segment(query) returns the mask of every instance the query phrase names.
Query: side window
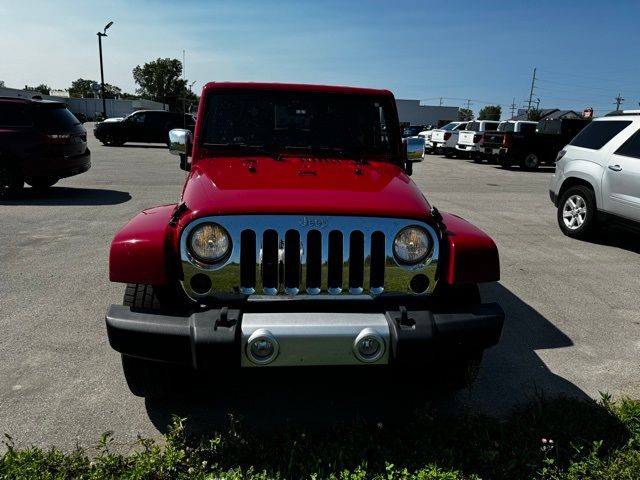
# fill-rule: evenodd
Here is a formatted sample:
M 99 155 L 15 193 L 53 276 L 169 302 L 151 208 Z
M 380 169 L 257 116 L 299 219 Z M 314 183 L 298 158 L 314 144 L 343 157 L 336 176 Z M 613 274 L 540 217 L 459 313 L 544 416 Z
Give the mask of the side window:
M 31 126 L 33 122 L 30 119 L 25 106 L 21 104 L 6 104 L 4 105 L 0 105 L 0 127 L 22 127 Z
M 640 130 L 637 130 L 615 153 L 615 154 L 625 156 L 632 157 L 640 159 Z
M 132 121 L 137 124 L 144 124 L 146 120 L 146 114 L 144 113 L 140 113 L 133 116 Z
M 615 120 L 609 121 L 595 121 L 591 123 L 580 132 L 570 143 L 570 145 L 596 150 L 600 149 L 626 127 L 631 124 L 631 121 Z
M 522 124 L 521 127 L 521 132 L 527 134 L 535 133 L 537 125 L 535 124 Z

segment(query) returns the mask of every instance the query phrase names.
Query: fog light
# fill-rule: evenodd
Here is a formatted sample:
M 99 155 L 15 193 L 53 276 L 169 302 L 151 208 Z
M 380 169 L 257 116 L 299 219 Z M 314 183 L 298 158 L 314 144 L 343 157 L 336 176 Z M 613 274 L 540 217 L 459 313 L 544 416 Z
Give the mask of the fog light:
M 385 344 L 383 339 L 376 331 L 371 328 L 368 328 L 361 331 L 354 342 L 354 348 L 353 348 L 356 358 L 365 363 L 372 363 L 380 359 L 383 355 L 385 351 Z
M 277 341 L 273 335 L 266 329 L 258 329 L 249 338 L 247 345 L 246 354 L 251 361 L 256 364 L 262 365 L 270 363 L 277 357 L 279 350 L 279 346 Z

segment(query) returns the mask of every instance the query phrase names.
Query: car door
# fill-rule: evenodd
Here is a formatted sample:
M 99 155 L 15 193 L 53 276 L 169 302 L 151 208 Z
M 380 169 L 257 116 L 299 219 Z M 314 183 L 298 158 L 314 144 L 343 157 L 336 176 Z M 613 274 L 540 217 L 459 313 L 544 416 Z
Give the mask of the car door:
M 603 175 L 603 197 L 606 197 L 606 207 L 609 212 L 624 218 L 640 222 L 640 129 L 633 133 L 613 154 L 609 155 L 607 167 Z
M 125 126 L 124 133 L 126 137 L 126 141 L 137 142 L 142 142 L 145 135 L 146 112 L 137 112 L 128 117 L 127 118 L 127 125 Z

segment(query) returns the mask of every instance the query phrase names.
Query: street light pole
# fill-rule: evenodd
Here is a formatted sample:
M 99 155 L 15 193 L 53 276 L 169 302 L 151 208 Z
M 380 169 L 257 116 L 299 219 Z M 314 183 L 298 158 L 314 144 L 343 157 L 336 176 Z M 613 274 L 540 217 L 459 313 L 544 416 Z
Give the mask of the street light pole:
M 103 63 L 101 38 L 107 36 L 106 31 L 113 23 L 111 20 L 104 28 L 104 32 L 98 32 L 97 34 L 99 42 L 99 55 L 100 61 L 101 83 L 101 94 L 102 98 L 103 110 L 102 114 L 104 119 L 107 119 L 106 110 L 105 87 L 104 80 Z

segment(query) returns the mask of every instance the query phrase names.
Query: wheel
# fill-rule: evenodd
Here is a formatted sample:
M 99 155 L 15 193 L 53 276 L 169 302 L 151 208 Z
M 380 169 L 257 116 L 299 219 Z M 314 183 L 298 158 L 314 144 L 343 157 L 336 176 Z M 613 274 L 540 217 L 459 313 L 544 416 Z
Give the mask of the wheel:
M 588 238 L 594 231 L 596 224 L 596 205 L 594 193 L 590 188 L 582 185 L 577 185 L 567 189 L 562 195 L 558 203 L 557 214 L 557 218 L 560 229 L 566 235 L 573 238 Z
M 6 161 L 0 161 L 0 199 L 6 199 L 11 198 L 18 194 L 22 190 L 24 183 L 22 174 L 16 166 Z
M 26 179 L 26 183 L 33 188 L 38 189 L 44 189 L 48 188 L 52 186 L 58 182 L 59 178 L 55 177 L 34 177 Z
M 476 163 L 482 163 L 482 158 L 478 155 L 474 155 L 473 158 L 473 162 Z
M 520 162 L 520 166 L 522 169 L 530 171 L 535 170 L 539 167 L 540 163 L 539 156 L 535 153 L 528 153 Z
M 114 135 L 110 133 L 107 133 L 104 138 L 105 139 L 101 142 L 106 146 L 121 146 L 126 142 L 124 142 L 120 140 Z
M 195 371 L 188 366 L 169 364 L 130 356 L 122 354 L 122 364 L 125 377 L 130 390 L 134 395 L 149 398 L 166 398 L 183 393 L 195 384 Z M 137 284 L 127 284 L 122 304 L 133 310 L 187 315 L 189 307 L 193 304 L 176 288 Z
M 453 154 L 449 151 L 445 151 L 443 155 L 444 155 L 445 158 L 449 158 L 449 159 L 453 157 Z

